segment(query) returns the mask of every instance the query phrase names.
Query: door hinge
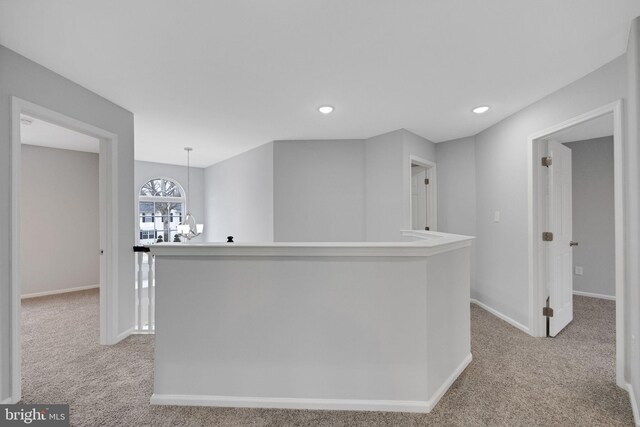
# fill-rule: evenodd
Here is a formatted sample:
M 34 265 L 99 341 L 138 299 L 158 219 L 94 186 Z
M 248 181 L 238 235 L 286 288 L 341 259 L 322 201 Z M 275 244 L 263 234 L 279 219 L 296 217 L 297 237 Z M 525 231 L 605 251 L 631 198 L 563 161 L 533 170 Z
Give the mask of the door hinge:
M 547 157 L 542 157 L 541 162 L 542 166 L 548 167 L 552 165 L 552 157 L 550 156 L 545 156 Z
M 553 241 L 553 237 L 554 237 L 552 232 L 543 232 L 542 235 L 542 240 L 545 241 Z
M 543 307 L 543 316 L 548 317 L 553 317 L 554 313 L 552 308 L 550 307 Z
M 425 178 L 424 183 L 425 185 L 429 185 L 429 179 L 427 178 Z

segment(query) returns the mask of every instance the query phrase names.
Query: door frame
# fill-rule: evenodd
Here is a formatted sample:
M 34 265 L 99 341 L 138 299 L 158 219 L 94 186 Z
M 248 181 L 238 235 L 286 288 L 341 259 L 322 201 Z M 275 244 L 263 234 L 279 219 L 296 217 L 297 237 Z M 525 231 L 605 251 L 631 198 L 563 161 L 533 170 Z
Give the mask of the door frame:
M 624 164 L 623 103 L 621 99 L 534 133 L 528 137 L 528 195 L 529 285 L 529 324 L 530 334 L 535 337 L 546 337 L 546 319 L 542 314 L 542 308 L 545 304 L 545 285 L 546 263 L 545 248 L 540 235 L 544 231 L 546 206 L 541 189 L 544 181 L 541 172 L 541 140 L 547 138 L 560 131 L 608 114 L 613 114 L 614 166 L 615 259 L 616 323 L 616 382 L 619 387 L 626 389 L 624 370 L 625 364 L 625 328 L 624 315 L 626 282 L 624 269 L 625 265 L 624 187 Z
M 412 201 L 411 193 L 412 188 L 411 171 L 411 165 L 414 164 L 426 168 L 426 178 L 429 179 L 429 184 L 430 188 L 427 194 L 427 217 L 430 223 L 429 225 L 430 231 L 437 231 L 437 184 L 436 163 L 427 160 L 414 155 L 409 155 L 409 180 L 408 184 L 409 192 L 409 216 L 408 229 L 412 229 L 413 224 Z
M 117 170 L 117 156 L 118 138 L 115 134 L 62 114 L 14 96 L 11 99 L 11 187 L 10 282 L 11 307 L 10 322 L 11 344 L 11 393 L 13 404 L 21 400 L 21 313 L 20 232 L 21 150 L 20 115 L 25 114 L 96 138 L 100 141 L 99 164 L 99 208 L 100 248 L 103 253 L 100 257 L 100 345 L 114 344 L 118 341 L 117 332 L 117 249 L 118 245 L 117 224 L 118 203 L 117 196 L 118 175 Z

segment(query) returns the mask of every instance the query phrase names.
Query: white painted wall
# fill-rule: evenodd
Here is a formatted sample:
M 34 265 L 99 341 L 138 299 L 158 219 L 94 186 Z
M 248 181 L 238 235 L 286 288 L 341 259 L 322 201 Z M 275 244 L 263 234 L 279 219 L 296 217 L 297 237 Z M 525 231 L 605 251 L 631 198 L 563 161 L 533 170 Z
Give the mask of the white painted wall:
M 437 170 L 438 214 L 438 231 L 448 233 L 476 236 L 476 176 L 475 153 L 475 137 L 469 137 L 444 143 L 436 144 Z M 471 297 L 476 299 L 474 282 L 475 276 L 475 243 L 471 249 Z
M 410 210 L 410 200 L 411 196 L 410 187 L 411 178 L 410 167 L 410 156 L 413 155 L 432 162 L 436 161 L 435 144 L 404 129 L 400 129 L 395 131 L 373 137 L 365 140 L 365 241 L 393 241 L 398 239 L 398 229 L 411 229 Z
M 398 130 L 370 138 L 365 141 L 365 241 L 393 241 L 398 238 L 398 230 L 403 229 L 404 217 L 403 204 L 404 196 L 402 188 L 403 182 L 403 152 L 404 148 L 402 130 Z
M 136 214 L 138 213 L 138 196 L 141 188 L 145 183 L 154 178 L 168 178 L 180 184 L 186 192 L 187 190 L 187 167 L 183 166 L 141 161 L 135 161 L 135 192 L 134 199 Z M 197 221 L 204 224 L 206 230 L 208 226 L 205 220 L 204 197 L 204 168 L 191 167 L 190 180 L 189 209 L 195 217 Z M 139 221 L 137 218 L 135 222 L 136 229 L 135 233 L 136 243 L 139 239 Z M 191 240 L 193 242 L 204 242 L 205 233 Z
M 426 139 L 404 129 L 401 129 L 400 132 L 402 136 L 403 143 L 402 166 L 402 215 L 403 219 L 400 228 L 403 229 L 411 229 L 411 214 L 410 210 L 411 192 L 411 156 L 415 156 L 421 159 L 436 163 L 436 144 Z M 437 185 L 437 178 L 429 185 L 433 186 Z
M 27 145 L 22 144 L 21 212 L 21 273 L 22 295 L 99 285 L 99 199 L 98 154 L 92 153 Z
M 564 144 L 571 149 L 572 169 L 573 240 L 580 244 L 573 248 L 573 256 L 574 266 L 582 266 L 584 275 L 576 275 L 574 268 L 573 285 L 574 291 L 579 291 L 615 297 L 614 212 L 614 178 L 613 137 L 606 137 L 568 143 Z
M 227 236 L 232 235 L 236 242 L 269 242 L 274 240 L 274 183 L 274 143 L 269 143 L 204 169 L 205 218 L 204 222 L 206 241 L 213 242 L 226 242 Z
M 548 96 L 482 132 L 475 137 L 476 163 L 476 236 L 476 276 L 474 282 L 474 294 L 478 300 L 514 320 L 525 325 L 529 323 L 528 257 L 527 138 L 530 134 L 621 98 L 627 95 L 625 57 L 620 57 L 603 67 Z M 501 220 L 498 224 L 494 222 L 494 211 L 501 211 Z
M 626 297 L 627 351 L 627 368 L 626 377 L 630 384 L 634 401 L 636 424 L 640 424 L 640 309 L 640 266 L 638 262 L 640 258 L 640 142 L 640 17 L 632 21 L 627 53 L 627 82 L 628 86 L 627 121 L 627 134 L 628 142 L 625 148 L 626 195 L 625 206 L 625 230 L 627 241 L 626 277 L 628 293 Z
M 0 45 L 0 218 L 10 218 L 11 207 L 10 182 L 11 96 L 16 96 L 118 135 L 118 186 L 116 191 L 118 202 L 118 247 L 119 251 L 117 284 L 118 306 L 118 333 L 125 332 L 134 326 L 134 259 L 132 248 L 134 241 L 133 171 L 134 153 L 134 137 L 133 114 L 86 89 Z M 10 357 L 11 351 L 10 328 L 10 260 L 9 221 L 3 221 L 0 227 L 0 275 L 0 402 L 10 397 L 10 380 L 11 376 Z
M 365 174 L 364 142 L 360 140 L 323 140 L 319 141 L 274 141 L 274 236 L 276 241 L 363 241 L 365 234 L 364 210 L 365 206 L 364 178 Z

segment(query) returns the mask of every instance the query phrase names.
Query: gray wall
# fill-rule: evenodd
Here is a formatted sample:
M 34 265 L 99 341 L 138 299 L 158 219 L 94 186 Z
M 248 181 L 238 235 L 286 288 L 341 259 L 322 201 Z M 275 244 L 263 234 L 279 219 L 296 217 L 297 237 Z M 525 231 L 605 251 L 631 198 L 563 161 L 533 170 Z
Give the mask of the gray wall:
M 470 137 L 436 144 L 437 170 L 438 214 L 438 231 L 449 233 L 476 236 L 476 177 L 475 154 L 475 137 Z M 476 298 L 474 280 L 476 275 L 475 268 L 475 243 L 471 249 L 471 297 Z
M 22 295 L 95 285 L 99 285 L 99 187 L 99 154 L 26 145 L 22 145 L 21 212 L 21 281 Z
M 205 228 L 206 240 L 212 242 L 226 242 L 226 236 L 233 235 L 236 242 L 269 242 L 274 240 L 274 220 L 273 213 L 274 195 L 273 191 L 274 173 L 274 147 L 273 143 L 269 143 L 229 159 L 206 168 L 204 172 L 205 198 Z
M 628 142 L 625 146 L 625 180 L 627 197 L 625 201 L 625 228 L 627 251 L 627 257 L 625 261 L 627 293 L 625 297 L 626 302 L 627 348 L 627 368 L 626 377 L 634 391 L 636 408 L 640 408 L 640 309 L 640 265 L 638 261 L 640 257 L 640 173 L 639 169 L 640 161 L 640 17 L 632 21 L 627 53 L 627 65 L 628 101 L 626 105 L 627 117 L 627 130 L 626 135 Z
M 117 192 L 118 202 L 117 227 L 119 255 L 117 261 L 118 268 L 117 287 L 118 303 L 117 334 L 126 333 L 134 324 L 134 257 L 131 249 L 134 243 L 133 169 L 134 155 L 134 137 L 133 114 L 86 89 L 0 45 L 0 217 L 8 219 L 12 208 L 10 195 L 11 181 L 10 177 L 11 105 L 11 95 L 21 98 L 118 135 L 118 181 Z M 0 401 L 10 397 L 11 393 L 10 387 L 11 369 L 10 361 L 11 347 L 10 323 L 11 313 L 10 276 L 10 222 L 6 219 L 0 226 L 0 277 Z
M 398 130 L 367 139 L 365 145 L 365 241 L 393 241 L 398 239 L 398 231 L 402 228 L 405 221 L 403 203 L 404 198 L 403 185 L 403 130 Z
M 323 140 L 319 141 L 276 141 L 274 147 L 274 241 L 363 241 L 365 235 L 364 212 L 364 142 L 360 140 Z
M 168 178 L 180 184 L 186 192 L 187 190 L 187 167 L 183 166 L 141 161 L 135 161 L 135 192 L 134 201 L 137 213 L 137 208 L 138 196 L 141 188 L 145 183 L 154 178 Z M 206 229 L 209 227 L 205 220 L 204 197 L 204 168 L 191 167 L 190 178 L 190 193 L 188 196 L 189 210 L 194 216 L 199 223 L 203 223 Z M 203 242 L 206 232 L 190 241 L 194 242 Z M 139 221 L 136 219 L 136 231 L 135 236 L 137 242 L 139 239 Z
M 528 152 L 527 139 L 530 134 L 619 99 L 627 96 L 625 57 L 620 57 L 610 63 L 577 81 L 563 88 L 476 135 L 476 215 L 477 239 L 475 243 L 476 273 L 473 292 L 477 299 L 521 324 L 529 325 L 528 254 Z M 495 224 L 493 220 L 494 211 L 501 211 L 501 222 Z
M 615 297 L 615 262 L 614 249 L 615 245 L 614 208 L 614 179 L 613 136 L 564 144 L 571 149 L 572 167 L 573 240 L 578 241 L 579 245 L 573 249 L 573 265 L 583 267 L 583 275 L 573 275 L 573 290 Z
M 399 229 L 411 229 L 410 210 L 410 183 L 411 179 L 410 170 L 411 165 L 410 156 L 413 155 L 428 161 L 436 162 L 436 144 L 410 132 L 404 129 L 400 129 L 395 131 L 373 137 L 365 140 L 365 241 L 396 241 L 400 238 Z

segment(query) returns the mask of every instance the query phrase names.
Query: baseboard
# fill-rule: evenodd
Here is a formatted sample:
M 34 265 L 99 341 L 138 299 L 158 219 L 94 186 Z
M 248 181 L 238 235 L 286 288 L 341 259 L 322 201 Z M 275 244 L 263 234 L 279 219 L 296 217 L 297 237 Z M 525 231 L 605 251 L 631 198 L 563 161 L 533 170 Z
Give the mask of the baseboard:
M 470 352 L 452 374 L 450 375 L 436 391 L 432 397 L 426 402 L 429 408 L 429 412 L 431 411 L 459 376 L 466 368 L 470 364 L 472 360 L 472 355 Z
M 135 329 L 135 327 L 132 327 L 127 330 L 117 335 L 116 340 L 116 344 L 129 336 L 132 335 Z
M 515 327 L 520 330 L 530 335 L 530 331 L 528 327 L 514 320 L 498 311 L 479 301 L 471 297 L 471 303 L 475 304 L 494 315 L 504 321 Z
M 574 290 L 572 295 L 575 295 L 587 297 L 596 298 L 615 301 L 617 297 L 613 296 L 610 296 L 601 294 L 593 293 L 578 291 Z
M 429 400 L 425 401 L 368 400 L 348 399 L 319 399 L 297 398 L 249 397 L 198 395 L 182 395 L 160 394 L 155 393 L 151 396 L 150 404 L 157 405 L 197 406 L 220 407 L 252 408 L 304 409 L 313 410 L 377 411 L 384 412 L 398 412 L 429 413 L 472 360 L 472 356 L 470 353 L 443 383 Z
M 5 399 L 1 401 L 0 400 L 0 404 L 5 405 L 12 404 L 13 400 L 11 397 L 6 399 Z
M 340 410 L 363 411 L 428 413 L 431 409 L 425 401 L 364 400 L 346 399 L 322 399 L 245 397 L 195 395 L 175 395 L 153 394 L 150 403 L 156 405 L 201 406 L 218 407 L 253 408 L 305 409 L 312 410 Z
M 80 291 L 99 288 L 101 286 L 98 284 L 96 285 L 91 285 L 64 289 L 48 291 L 36 293 L 26 294 L 21 296 L 21 299 L 26 299 L 54 295 L 60 294 Z
M 638 401 L 636 400 L 636 396 L 634 392 L 633 386 L 629 383 L 627 383 L 627 389 L 628 391 L 631 404 L 634 420 L 636 427 L 640 427 L 640 411 L 638 405 Z

